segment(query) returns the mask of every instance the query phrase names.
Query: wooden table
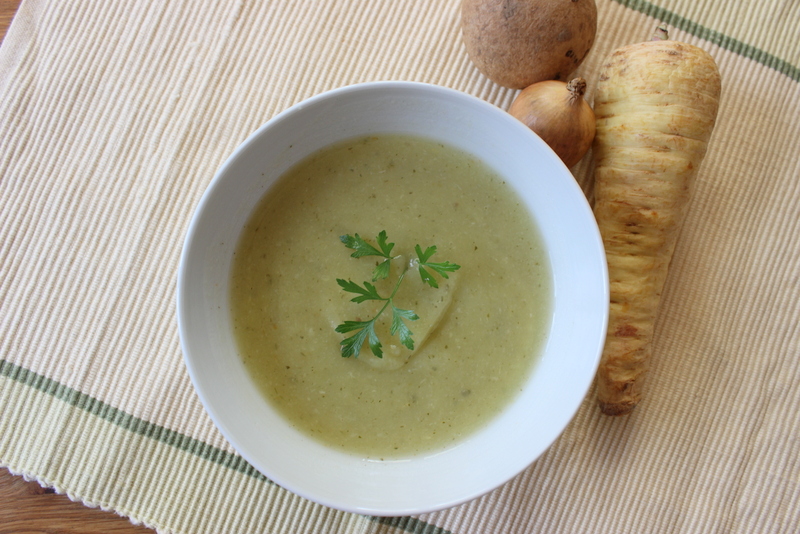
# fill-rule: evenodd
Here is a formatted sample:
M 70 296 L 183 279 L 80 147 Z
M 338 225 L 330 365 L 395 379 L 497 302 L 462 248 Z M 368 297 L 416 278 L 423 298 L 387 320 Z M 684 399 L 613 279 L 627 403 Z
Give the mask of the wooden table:
M 113 513 L 87 507 L 77 502 L 73 502 L 65 495 L 59 495 L 50 489 L 44 489 L 35 482 L 27 482 L 21 477 L 13 476 L 5 468 L 0 468 L 0 534 L 134 534 L 153 534 L 153 530 L 131 524 L 127 519 Z
M 71 501 L 66 495 L 58 495 L 53 490 L 41 488 L 36 482 L 27 482 L 21 477 L 11 475 L 7 469 L 0 468 L 0 534 L 34 534 L 38 533 L 79 534 L 152 534 L 153 530 L 132 525 L 128 520 L 113 513 L 87 507 L 79 503 Z M 21 0 L 0 0 L 0 42 L 4 36 Z

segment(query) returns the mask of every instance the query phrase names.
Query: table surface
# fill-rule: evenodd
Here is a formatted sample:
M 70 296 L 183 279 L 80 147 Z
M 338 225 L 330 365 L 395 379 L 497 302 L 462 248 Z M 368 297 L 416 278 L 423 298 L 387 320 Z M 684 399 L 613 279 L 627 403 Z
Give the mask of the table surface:
M 0 467 L 0 534 L 38 533 L 81 534 L 101 533 L 110 534 L 141 534 L 152 533 L 152 530 L 131 524 L 128 520 L 113 513 L 87 507 L 79 503 L 71 501 L 66 495 L 58 495 L 53 490 L 40 487 L 36 482 L 27 482 L 21 477 L 11 475 L 8 470 Z M 0 40 L 4 36 L 21 0 L 0 0 Z

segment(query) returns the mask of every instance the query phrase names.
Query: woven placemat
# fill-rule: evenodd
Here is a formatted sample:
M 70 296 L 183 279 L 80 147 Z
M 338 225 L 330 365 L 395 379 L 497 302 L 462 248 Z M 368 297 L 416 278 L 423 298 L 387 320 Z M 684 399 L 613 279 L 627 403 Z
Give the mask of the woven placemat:
M 471 65 L 460 38 L 459 1 L 175 1 L 24 0 L 0 51 L 0 464 L 93 506 L 110 509 L 164 532 L 374 533 L 393 532 L 445 533 L 796 532 L 800 530 L 800 73 L 800 2 L 598 0 L 598 41 L 578 72 L 593 86 L 602 59 L 617 46 L 648 39 L 658 21 L 670 25 L 672 38 L 702 46 L 716 58 L 724 80 L 720 115 L 666 287 L 645 400 L 629 417 L 600 416 L 590 396 L 557 443 L 517 478 L 484 497 L 455 508 L 417 518 L 373 518 L 338 512 L 306 501 L 273 484 L 242 460 L 212 425 L 193 390 L 180 353 L 175 314 L 176 271 L 185 230 L 200 196 L 224 158 L 261 123 L 298 101 L 331 88 L 369 80 L 415 80 L 456 88 L 506 109 L 516 93 L 489 82 Z M 591 199 L 591 157 L 572 170 Z

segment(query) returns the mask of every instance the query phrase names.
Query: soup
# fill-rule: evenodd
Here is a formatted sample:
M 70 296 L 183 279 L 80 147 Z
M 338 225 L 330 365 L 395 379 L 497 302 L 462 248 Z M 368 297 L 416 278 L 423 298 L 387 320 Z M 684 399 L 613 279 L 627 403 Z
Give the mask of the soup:
M 469 154 L 427 139 L 397 135 L 379 135 L 352 140 L 321 150 L 290 170 L 276 182 L 248 220 L 235 251 L 231 284 L 231 307 L 236 341 L 245 366 L 266 398 L 297 429 L 335 448 L 373 458 L 395 458 L 441 449 L 460 441 L 495 417 L 516 396 L 531 373 L 547 335 L 551 313 L 552 287 L 549 266 L 539 233 L 521 201 L 501 177 Z M 336 279 L 371 283 L 376 257 L 353 258 L 339 236 L 358 234 L 376 246 L 376 236 L 384 230 L 396 256 L 389 279 L 373 283 L 382 296 L 389 294 L 403 269 L 411 265 L 396 294 L 396 306 L 414 311 L 420 319 L 405 322 L 413 333 L 414 349 L 409 351 L 387 328 L 392 315 L 380 316 L 378 328 L 384 358 L 377 358 L 366 343 L 357 357 L 343 358 L 339 345 L 347 335 L 334 330 L 345 320 L 366 320 L 378 312 L 382 302 L 352 303 L 353 294 L 342 290 Z M 453 262 L 461 266 L 446 279 L 437 275 L 438 289 L 423 283 L 414 263 L 416 245 L 438 247 L 430 262 Z

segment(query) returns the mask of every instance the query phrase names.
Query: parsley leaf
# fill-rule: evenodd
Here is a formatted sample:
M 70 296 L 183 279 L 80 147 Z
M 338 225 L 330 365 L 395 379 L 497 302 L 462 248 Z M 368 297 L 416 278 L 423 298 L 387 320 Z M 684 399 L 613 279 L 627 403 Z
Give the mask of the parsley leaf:
M 392 314 L 390 329 L 390 335 L 398 335 L 401 343 L 410 350 L 414 349 L 413 333 L 404 322 L 420 319 L 413 310 L 402 309 L 395 306 L 394 299 L 410 266 L 407 262 L 389 297 L 382 297 L 374 285 L 365 281 L 362 286 L 350 280 L 336 279 L 338 284 L 344 291 L 357 295 L 350 300 L 358 304 L 370 300 L 386 302 L 373 318 L 367 321 L 345 321 L 334 329 L 339 333 L 356 332 L 340 342 L 341 353 L 343 357 L 358 357 L 365 342 L 369 345 L 371 351 L 378 359 L 383 357 L 382 345 L 375 330 L 376 322 L 387 308 L 391 306 Z M 340 240 L 348 248 L 354 250 L 350 257 L 357 258 L 368 256 L 376 256 L 385 258 L 374 268 L 372 282 L 387 278 L 390 273 L 391 261 L 401 256 L 390 256 L 396 243 L 389 243 L 386 231 L 382 230 L 376 238 L 377 248 L 356 234 L 340 236 Z M 460 269 L 459 265 L 449 262 L 429 262 L 430 258 L 437 252 L 436 246 L 427 247 L 424 252 L 418 243 L 415 248 L 417 256 L 413 263 L 418 267 L 423 282 L 434 288 L 438 288 L 438 284 L 429 269 L 447 279 L 448 273 Z
M 369 300 L 386 300 L 378 294 L 377 290 L 374 285 L 373 285 L 368 282 L 364 282 L 364 287 L 359 286 L 358 284 L 349 280 L 337 279 L 338 285 L 347 292 L 358 294 L 358 296 L 351 299 L 352 302 L 360 303 Z
M 420 319 L 413 310 L 406 310 L 395 307 L 392 303 L 392 313 L 393 311 L 392 322 L 390 332 L 392 335 L 399 334 L 400 342 L 410 350 L 414 350 L 414 342 L 411 335 L 413 334 L 403 321 L 403 319 L 414 321 Z
M 381 256 L 385 257 L 387 256 L 371 245 L 357 234 L 353 235 L 355 236 L 344 235 L 339 238 L 348 248 L 355 250 L 351 255 L 351 257 L 356 258 L 367 256 Z
M 368 340 L 370 348 L 377 357 L 382 358 L 382 352 L 380 343 L 374 329 L 376 317 L 369 321 L 346 321 L 335 328 L 337 333 L 345 333 L 358 330 L 354 335 L 345 339 L 341 343 L 341 352 L 343 357 L 358 357 L 362 346 L 365 340 Z
M 390 273 L 391 261 L 390 259 L 386 259 L 377 265 L 373 271 L 373 275 L 372 280 L 373 282 L 384 279 L 388 277 Z
M 391 252 L 395 244 L 393 243 L 387 243 L 387 234 L 385 230 L 384 230 L 379 233 L 376 239 L 377 243 L 381 247 L 384 257 L 391 259 Z
M 418 257 L 419 272 L 423 281 L 434 288 L 438 288 L 438 284 L 433 276 L 425 267 L 432 269 L 444 278 L 449 279 L 448 272 L 453 272 L 459 269 L 460 266 L 449 261 L 437 263 L 427 261 L 437 252 L 437 246 L 430 246 L 424 252 L 418 244 L 414 249 Z
M 350 257 L 357 258 L 368 256 L 378 256 L 385 259 L 377 265 L 373 272 L 373 282 L 389 277 L 392 257 L 391 252 L 395 244 L 393 243 L 387 243 L 387 233 L 383 229 L 375 239 L 381 250 L 377 249 L 357 234 L 353 236 L 349 235 L 344 235 L 339 238 L 346 247 L 355 250 Z

